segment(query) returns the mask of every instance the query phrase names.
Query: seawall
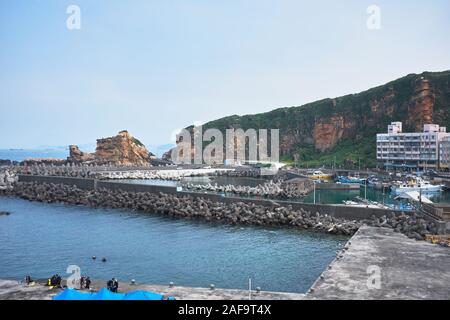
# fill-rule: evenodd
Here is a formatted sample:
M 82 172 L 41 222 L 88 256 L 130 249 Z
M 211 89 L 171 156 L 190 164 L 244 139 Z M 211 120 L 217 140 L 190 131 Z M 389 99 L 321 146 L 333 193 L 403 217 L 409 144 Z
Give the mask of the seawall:
M 106 181 L 93 179 L 60 177 L 54 176 L 19 175 L 19 182 L 28 182 L 45 183 L 62 184 L 71 186 L 75 186 L 83 190 L 91 190 L 99 188 L 104 188 L 113 191 L 121 190 L 128 192 L 143 192 L 173 194 L 191 196 L 195 198 L 199 197 L 218 202 L 227 203 L 242 202 L 248 204 L 252 204 L 261 205 L 267 207 L 272 207 L 275 205 L 290 206 L 296 210 L 305 210 L 313 213 L 317 212 L 322 215 L 326 215 L 337 218 L 342 218 L 352 220 L 367 220 L 373 217 L 380 218 L 397 212 L 392 210 L 384 209 L 327 204 L 314 204 L 291 201 L 273 200 L 268 199 L 248 198 L 225 196 L 218 194 L 187 191 L 177 191 L 177 187 L 167 186 L 144 185 L 114 181 Z

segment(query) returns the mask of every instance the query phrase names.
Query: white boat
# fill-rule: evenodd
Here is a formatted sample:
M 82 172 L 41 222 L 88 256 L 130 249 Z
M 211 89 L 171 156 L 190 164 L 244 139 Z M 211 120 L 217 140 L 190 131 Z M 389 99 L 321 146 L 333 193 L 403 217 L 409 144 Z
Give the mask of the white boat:
M 442 191 L 442 185 L 434 185 L 420 177 L 417 177 L 406 182 L 398 182 L 391 186 L 392 192 L 398 195 L 403 193 L 412 192 L 417 191 L 415 192 L 430 193 L 434 193 Z

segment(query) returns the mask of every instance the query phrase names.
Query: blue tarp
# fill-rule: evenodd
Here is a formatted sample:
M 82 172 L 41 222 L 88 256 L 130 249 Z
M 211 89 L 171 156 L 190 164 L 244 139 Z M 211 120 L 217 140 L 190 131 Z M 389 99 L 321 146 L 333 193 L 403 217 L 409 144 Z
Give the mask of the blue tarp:
M 140 290 L 127 293 L 128 294 L 120 293 L 114 293 L 105 288 L 103 288 L 96 293 L 90 293 L 82 292 L 72 289 L 68 288 L 64 290 L 64 291 L 53 297 L 53 300 L 163 300 L 163 295 L 151 292 L 144 291 Z
M 155 293 L 138 290 L 140 291 L 135 291 L 125 294 L 124 300 L 163 300 L 163 295 Z
M 68 288 L 64 290 L 64 291 L 53 297 L 53 300 L 92 300 L 92 298 L 93 294 L 89 293 L 83 293 L 73 289 Z
M 94 294 L 93 295 L 93 300 L 123 300 L 125 296 L 125 294 L 121 293 L 114 293 L 109 290 L 106 288 L 102 288 L 101 290 Z

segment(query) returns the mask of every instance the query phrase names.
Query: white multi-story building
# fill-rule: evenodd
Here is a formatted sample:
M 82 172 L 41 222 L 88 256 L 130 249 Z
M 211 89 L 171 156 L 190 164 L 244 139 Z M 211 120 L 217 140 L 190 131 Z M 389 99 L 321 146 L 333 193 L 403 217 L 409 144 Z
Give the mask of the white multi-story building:
M 450 136 L 448 136 L 443 138 L 440 144 L 440 169 L 449 170 L 450 168 Z
M 446 131 L 446 127 L 441 127 L 436 124 L 425 124 L 422 132 L 402 133 L 402 122 L 392 122 L 388 127 L 388 133 L 382 134 L 377 134 L 377 162 L 387 168 L 400 168 L 423 169 L 428 168 L 439 169 L 440 161 L 440 145 L 442 140 L 450 136 Z

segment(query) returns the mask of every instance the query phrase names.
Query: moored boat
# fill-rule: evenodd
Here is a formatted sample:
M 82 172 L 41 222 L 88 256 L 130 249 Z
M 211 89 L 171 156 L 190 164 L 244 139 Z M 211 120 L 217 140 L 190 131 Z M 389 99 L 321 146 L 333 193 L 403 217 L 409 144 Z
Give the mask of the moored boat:
M 333 176 L 332 174 L 328 174 L 321 172 L 323 171 L 317 170 L 315 171 L 313 171 L 312 174 L 309 174 L 308 177 L 309 178 L 313 180 L 330 180 L 334 177 Z
M 391 187 L 392 192 L 397 195 L 402 193 L 411 192 L 415 191 L 425 193 L 434 193 L 442 191 L 442 185 L 434 185 L 420 177 L 415 177 L 407 181 L 403 181 L 395 182 Z
M 364 184 L 366 181 L 366 179 L 356 177 L 346 176 L 338 176 L 337 179 L 338 182 L 343 183 L 351 183 Z

